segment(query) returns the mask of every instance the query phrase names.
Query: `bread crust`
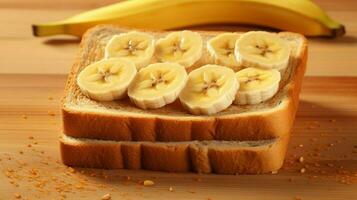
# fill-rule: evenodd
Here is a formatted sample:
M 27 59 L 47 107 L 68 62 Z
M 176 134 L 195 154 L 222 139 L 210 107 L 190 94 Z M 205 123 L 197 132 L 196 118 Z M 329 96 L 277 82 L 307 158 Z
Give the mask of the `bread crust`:
M 172 117 L 170 114 L 157 116 L 148 114 L 134 114 L 108 113 L 100 112 L 100 110 L 91 112 L 87 111 L 78 110 L 66 104 L 66 99 L 70 92 L 70 85 L 75 84 L 76 70 L 81 58 L 85 44 L 99 31 L 112 28 L 111 26 L 103 25 L 91 29 L 84 35 L 76 61 L 69 76 L 62 105 L 63 127 L 64 134 L 74 137 L 122 141 L 163 141 L 167 142 L 178 141 L 205 140 L 259 140 L 283 137 L 285 134 L 290 133 L 298 105 L 300 89 L 303 76 L 305 72 L 307 55 L 307 43 L 305 38 L 302 46 L 303 52 L 298 62 L 290 81 L 284 88 L 286 91 L 286 98 L 273 108 L 262 111 L 215 116 Z M 212 34 L 213 33 L 200 32 L 203 34 Z M 291 33 L 282 33 L 285 34 L 293 34 Z
M 60 140 L 60 145 L 62 160 L 65 165 L 76 167 L 85 167 L 111 169 L 140 169 L 171 172 L 187 172 L 192 171 L 200 173 L 235 174 L 250 174 L 269 173 L 273 171 L 277 171 L 282 166 L 289 138 L 289 134 L 285 134 L 286 136 L 275 140 L 263 145 L 253 146 L 228 145 L 230 146 L 210 145 L 209 141 L 203 144 L 196 141 L 182 142 L 168 142 L 170 143 L 158 142 L 106 141 L 92 140 L 90 139 L 80 140 L 63 136 Z

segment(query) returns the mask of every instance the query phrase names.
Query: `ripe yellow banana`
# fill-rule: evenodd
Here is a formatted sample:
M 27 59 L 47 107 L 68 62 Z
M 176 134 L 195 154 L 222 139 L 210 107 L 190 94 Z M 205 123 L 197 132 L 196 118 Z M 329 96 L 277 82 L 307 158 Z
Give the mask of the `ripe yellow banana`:
M 68 34 L 77 36 L 81 36 L 88 28 L 98 24 L 115 24 L 128 27 L 151 29 L 170 29 L 205 24 L 215 24 L 219 23 L 232 24 L 249 24 L 269 27 L 301 33 L 308 36 L 323 36 L 336 37 L 344 34 L 345 30 L 343 25 L 333 20 L 317 5 L 309 0 L 131 0 L 118 3 L 82 13 L 61 21 L 44 24 L 39 24 L 33 25 L 33 34 L 36 36 L 45 36 L 59 34 Z

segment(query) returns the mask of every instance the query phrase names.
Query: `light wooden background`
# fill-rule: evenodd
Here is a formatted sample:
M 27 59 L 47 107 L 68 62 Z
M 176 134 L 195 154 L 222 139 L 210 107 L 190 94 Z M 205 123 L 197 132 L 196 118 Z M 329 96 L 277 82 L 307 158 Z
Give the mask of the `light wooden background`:
M 0 200 L 14 199 L 19 195 L 24 199 L 100 199 L 105 194 L 110 193 L 113 199 L 200 199 L 204 200 L 231 199 L 253 200 L 258 199 L 270 200 L 319 199 L 357 199 L 357 76 L 357 4 L 356 0 L 316 0 L 331 16 L 346 25 L 347 35 L 336 40 L 316 38 L 310 38 L 307 76 L 304 80 L 300 104 L 284 168 L 277 175 L 237 176 L 183 174 L 173 174 L 156 172 L 116 170 L 111 171 L 78 169 L 74 172 L 61 164 L 58 145 L 58 137 L 61 133 L 60 100 L 68 71 L 73 61 L 78 45 L 78 39 L 60 36 L 48 38 L 32 38 L 30 27 L 31 23 L 62 19 L 79 12 L 114 2 L 114 0 L 58 0 L 54 1 L 38 0 L 0 0 Z M 247 30 L 241 27 L 199 27 L 202 29 Z M 155 180 L 155 187 L 143 187 L 140 181 L 146 179 Z M 305 158 L 303 163 L 296 162 L 301 155 Z M 301 168 L 306 168 L 306 173 L 300 173 Z M 168 191 L 171 186 L 174 191 Z
M 73 60 L 77 47 L 78 41 L 72 38 L 66 37 L 40 38 L 32 38 L 31 31 L 30 25 L 33 23 L 45 22 L 53 20 L 59 20 L 85 10 L 108 4 L 117 1 L 113 0 L 56 0 L 56 2 L 43 0 L 0 0 L 0 73 L 25 73 L 66 74 Z M 324 8 L 335 19 L 343 23 L 347 28 L 347 36 L 335 40 L 325 39 L 310 39 L 310 54 L 308 62 L 309 66 L 307 71 L 307 75 L 321 76 L 353 76 L 357 75 L 357 61 L 356 57 L 357 51 L 357 1 L 353 0 L 317 0 L 316 2 Z M 212 29 L 212 27 L 203 27 L 203 29 Z

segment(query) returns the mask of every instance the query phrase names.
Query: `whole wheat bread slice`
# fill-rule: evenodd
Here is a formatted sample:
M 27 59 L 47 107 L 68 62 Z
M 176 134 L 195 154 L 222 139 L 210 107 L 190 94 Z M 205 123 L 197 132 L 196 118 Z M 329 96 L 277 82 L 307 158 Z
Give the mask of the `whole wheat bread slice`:
M 238 106 L 232 105 L 226 110 L 210 116 L 197 116 L 189 114 L 181 105 L 179 100 L 160 109 L 148 110 L 139 109 L 128 99 L 110 102 L 98 102 L 90 99 L 83 95 L 76 83 L 77 74 L 89 64 L 103 58 L 105 45 L 112 36 L 120 33 L 130 31 L 119 27 L 107 25 L 102 25 L 91 29 L 83 36 L 78 55 L 69 75 L 65 90 L 62 107 L 64 134 L 72 137 L 122 141 L 154 141 L 171 142 L 201 140 L 224 140 L 228 141 L 249 140 L 262 140 L 282 137 L 289 134 L 293 123 L 298 104 L 302 79 L 306 68 L 307 50 L 307 41 L 302 35 L 286 32 L 277 33 L 280 37 L 288 41 L 293 47 L 288 68 L 282 73 L 282 79 L 278 93 L 271 99 L 257 105 Z M 208 51 L 204 47 L 203 56 L 190 70 L 208 63 L 213 63 L 213 59 L 209 55 Z M 210 38 L 218 34 L 220 32 L 200 32 L 205 42 Z M 157 38 L 164 37 L 168 32 L 150 32 Z M 154 58 L 151 62 L 157 62 Z

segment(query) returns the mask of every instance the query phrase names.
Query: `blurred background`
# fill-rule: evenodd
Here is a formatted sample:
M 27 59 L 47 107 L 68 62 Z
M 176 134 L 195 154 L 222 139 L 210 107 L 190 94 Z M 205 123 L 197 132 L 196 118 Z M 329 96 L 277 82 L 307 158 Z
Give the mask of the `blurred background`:
M 81 12 L 102 6 L 118 2 L 117 0 L 59 0 L 55 1 L 37 0 L 0 0 L 0 73 L 67 74 L 75 56 L 79 41 L 77 38 L 66 36 L 60 36 L 41 38 L 32 37 L 31 24 L 51 21 L 60 20 Z M 309 38 L 309 55 L 307 71 L 306 75 L 313 76 L 357 76 L 357 61 L 356 57 L 357 49 L 357 1 L 353 0 L 314 0 L 319 5 L 334 19 L 345 25 L 347 34 L 342 37 L 334 39 L 320 38 Z M 232 31 L 257 29 L 257 27 L 237 26 L 216 26 L 206 26 L 194 27 L 194 29 L 213 30 L 228 30 Z

